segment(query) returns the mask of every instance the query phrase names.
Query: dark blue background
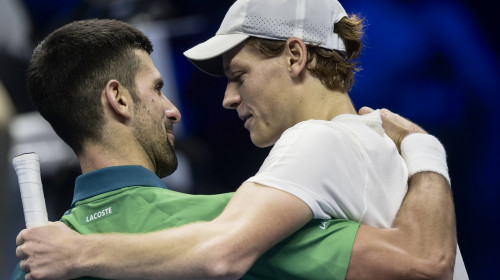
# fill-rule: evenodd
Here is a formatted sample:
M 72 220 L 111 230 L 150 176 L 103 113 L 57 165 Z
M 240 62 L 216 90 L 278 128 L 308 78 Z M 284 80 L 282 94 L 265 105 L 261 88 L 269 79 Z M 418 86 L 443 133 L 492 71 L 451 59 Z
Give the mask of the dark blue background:
M 348 13 L 357 13 L 366 18 L 365 48 L 360 61 L 363 69 L 356 77 L 355 85 L 350 95 L 358 108 L 365 105 L 375 108 L 388 108 L 418 123 L 441 140 L 446 146 L 456 208 L 459 245 L 471 279 L 498 279 L 497 267 L 500 263 L 499 228 L 497 215 L 500 198 L 499 159 L 500 129 L 498 114 L 500 77 L 498 29 L 499 25 L 493 2 L 484 0 L 474 1 L 398 1 L 392 0 L 372 1 L 366 0 L 350 1 L 344 0 L 343 5 Z M 113 17 L 126 20 L 143 11 L 156 20 L 170 20 L 199 15 L 202 27 L 191 33 L 173 37 L 170 41 L 176 80 L 181 99 L 178 105 L 183 115 L 184 133 L 177 142 L 177 147 L 190 158 L 194 176 L 193 193 L 214 193 L 234 190 L 243 180 L 257 170 L 268 150 L 253 147 L 245 130 L 235 113 L 224 110 L 221 105 L 226 79 L 207 76 L 196 69 L 181 55 L 183 51 L 213 35 L 232 1 L 185 0 L 181 1 L 113 1 L 46 1 L 24 0 L 35 30 L 31 36 L 35 42 L 55 28 L 71 20 L 95 17 Z M 33 110 L 24 100 L 13 97 L 19 112 Z M 9 269 L 14 252 L 10 250 L 7 254 Z M 71 192 L 73 175 L 69 177 L 67 189 Z M 66 203 L 61 208 L 67 208 L 70 199 L 63 197 Z M 61 214 L 57 211 L 51 215 L 56 219 Z

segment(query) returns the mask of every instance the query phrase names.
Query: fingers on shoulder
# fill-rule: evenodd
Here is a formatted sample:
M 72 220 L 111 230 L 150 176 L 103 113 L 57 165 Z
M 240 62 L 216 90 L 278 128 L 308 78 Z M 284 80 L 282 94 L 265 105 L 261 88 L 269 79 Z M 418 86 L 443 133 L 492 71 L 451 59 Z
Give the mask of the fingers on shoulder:
M 380 111 L 381 117 L 384 122 L 387 121 L 395 122 L 396 123 L 400 123 L 404 120 L 406 120 L 403 117 L 385 108 L 381 108 Z
M 394 129 L 396 133 L 401 134 L 402 138 L 412 133 L 427 133 L 423 128 L 402 116 L 384 108 L 385 109 L 381 109 L 381 118 L 383 122 L 384 129 Z
M 361 115 L 367 114 L 373 112 L 374 110 L 372 108 L 365 106 L 363 107 L 358 110 L 358 114 Z

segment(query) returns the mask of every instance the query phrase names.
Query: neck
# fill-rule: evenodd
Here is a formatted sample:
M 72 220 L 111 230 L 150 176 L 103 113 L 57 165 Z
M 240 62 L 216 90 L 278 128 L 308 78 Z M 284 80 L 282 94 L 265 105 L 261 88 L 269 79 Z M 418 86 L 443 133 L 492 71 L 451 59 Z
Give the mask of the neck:
M 85 173 L 99 169 L 115 166 L 132 165 L 137 165 L 142 166 L 151 171 L 156 172 L 153 164 L 145 152 L 136 145 L 134 145 L 135 141 L 125 137 L 120 141 L 116 141 L 109 143 L 90 144 L 88 143 L 84 145 L 83 152 L 78 156 L 83 174 Z M 118 136 L 114 139 L 120 139 Z
M 301 112 L 299 121 L 311 119 L 324 120 L 330 120 L 341 114 L 356 114 L 356 111 L 348 94 L 336 91 L 327 90 L 323 85 L 306 89 L 301 92 L 307 94 L 301 94 L 299 98 L 301 98 L 300 105 L 299 107 Z

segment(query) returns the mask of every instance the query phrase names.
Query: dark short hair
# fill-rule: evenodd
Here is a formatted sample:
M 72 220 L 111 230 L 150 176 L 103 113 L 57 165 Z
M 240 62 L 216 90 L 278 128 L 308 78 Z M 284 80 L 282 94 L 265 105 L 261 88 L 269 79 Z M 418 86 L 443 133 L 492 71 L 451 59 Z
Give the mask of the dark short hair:
M 35 49 L 27 71 L 27 85 L 31 99 L 39 112 L 51 125 L 55 131 L 77 154 L 81 153 L 84 141 L 96 141 L 100 140 L 103 121 L 103 113 L 100 96 L 102 91 L 109 80 L 116 79 L 131 92 L 135 100 L 135 77 L 140 65 L 139 60 L 133 50 L 145 50 L 149 54 L 153 51 L 151 42 L 143 33 L 129 24 L 118 20 L 100 19 L 91 19 L 72 22 L 56 30 L 46 37 Z

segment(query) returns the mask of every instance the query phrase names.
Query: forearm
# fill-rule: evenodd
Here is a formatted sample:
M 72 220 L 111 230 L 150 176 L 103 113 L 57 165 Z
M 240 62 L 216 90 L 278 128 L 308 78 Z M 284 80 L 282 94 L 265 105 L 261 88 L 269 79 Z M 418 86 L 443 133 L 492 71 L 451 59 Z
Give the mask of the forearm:
M 231 232 L 219 229 L 214 230 L 210 223 L 196 223 L 176 229 L 139 235 L 125 234 L 110 234 L 81 236 L 81 241 L 79 246 L 82 250 L 73 269 L 81 275 L 87 275 L 97 277 L 115 279 L 224 279 L 236 279 L 242 275 L 238 274 L 248 268 L 229 267 L 225 262 L 230 258 L 239 258 L 239 264 L 244 264 L 244 257 L 231 255 L 235 251 L 225 250 L 232 245 L 220 246 L 218 236 L 230 236 Z
M 245 183 L 235 194 L 221 215 L 212 221 L 192 224 L 173 229 L 141 235 L 108 235 L 80 236 L 83 240 L 82 245 L 92 247 L 81 256 L 82 262 L 80 267 L 74 267 L 84 275 L 115 279 L 239 279 L 263 253 L 280 241 L 301 227 L 311 219 L 312 215 L 309 207 L 297 197 L 273 188 L 258 186 L 252 183 Z
M 456 225 L 454 211 L 454 206 L 450 187 L 447 181 L 440 175 L 430 172 L 418 173 L 411 177 L 409 182 L 410 188 L 402 207 L 394 223 L 394 227 L 400 231 L 406 238 L 400 242 L 407 241 L 408 238 L 414 241 L 401 244 L 410 247 L 408 250 L 415 256 L 423 260 L 427 260 L 433 263 L 446 265 L 451 263 L 450 272 L 453 272 L 453 262 L 455 258 L 456 242 Z
M 114 279 L 237 279 L 244 275 L 254 262 L 267 250 L 307 223 L 313 217 L 310 208 L 299 198 L 276 189 L 245 182 L 234 195 L 222 213 L 215 219 L 209 222 L 194 223 L 176 228 L 138 235 L 134 234 L 106 234 L 81 236 L 60 222 L 52 223 L 46 226 L 32 228 L 21 231 L 16 240 L 17 245 L 16 254 L 21 260 L 21 269 L 35 279 L 70 279 L 86 276 Z
M 356 237 L 348 273 L 348 279 L 372 279 L 376 278 L 391 279 L 430 279 L 450 279 L 453 274 L 453 266 L 455 257 L 456 241 L 456 234 L 454 208 L 450 188 L 447 181 L 441 175 L 430 172 L 424 172 L 413 175 L 410 180 L 408 193 L 397 216 L 392 229 L 378 229 L 365 226 L 361 226 Z

